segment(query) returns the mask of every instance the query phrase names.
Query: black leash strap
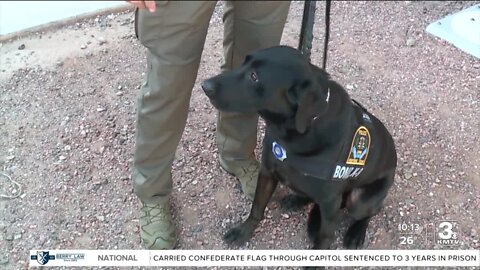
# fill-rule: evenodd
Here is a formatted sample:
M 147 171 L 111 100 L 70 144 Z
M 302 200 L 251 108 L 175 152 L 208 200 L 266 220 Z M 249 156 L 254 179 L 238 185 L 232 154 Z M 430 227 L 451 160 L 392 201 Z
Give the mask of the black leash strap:
M 310 62 L 310 60 L 313 38 L 313 28 L 315 16 L 316 1 L 311 1 L 307 0 L 304 4 L 304 9 L 301 28 L 299 45 L 298 49 L 303 53 Z
M 310 61 L 313 38 L 313 29 L 315 14 L 316 5 L 316 1 L 306 0 L 304 5 L 304 9 L 301 28 L 299 45 L 298 48 L 306 57 Z M 330 14 L 331 0 L 326 0 L 325 19 L 325 39 L 324 43 L 323 64 L 323 68 L 325 71 L 327 59 L 328 44 L 330 33 Z
M 325 71 L 326 68 L 327 58 L 328 45 L 330 33 L 330 16 L 331 0 L 327 0 L 326 2 L 325 15 L 325 29 L 324 46 L 323 59 L 323 63 L 322 67 Z

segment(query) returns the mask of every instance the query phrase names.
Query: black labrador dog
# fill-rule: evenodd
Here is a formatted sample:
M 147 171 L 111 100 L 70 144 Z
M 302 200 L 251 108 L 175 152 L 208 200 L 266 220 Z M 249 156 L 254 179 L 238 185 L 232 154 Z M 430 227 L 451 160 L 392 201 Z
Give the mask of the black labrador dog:
M 258 224 L 264 215 L 264 211 L 279 181 L 294 190 L 299 196 L 296 200 L 298 204 L 314 203 L 308 222 L 308 235 L 313 240 L 313 249 L 328 249 L 333 241 L 335 230 L 338 226 L 338 218 L 345 208 L 355 221 L 348 229 L 344 238 L 344 247 L 351 249 L 362 248 L 370 219 L 380 211 L 384 200 L 393 183 L 397 162 L 397 156 L 393 138 L 382 123 L 358 103 L 351 99 L 343 87 L 331 79 L 328 73 L 312 64 L 296 49 L 286 46 L 278 46 L 255 51 L 247 56 L 242 66 L 237 69 L 220 74 L 203 82 L 202 87 L 211 102 L 218 110 L 232 112 L 256 112 L 264 119 L 266 126 L 261 163 L 261 169 L 250 215 L 245 222 L 226 233 L 224 239 L 229 243 L 241 244 L 249 240 Z

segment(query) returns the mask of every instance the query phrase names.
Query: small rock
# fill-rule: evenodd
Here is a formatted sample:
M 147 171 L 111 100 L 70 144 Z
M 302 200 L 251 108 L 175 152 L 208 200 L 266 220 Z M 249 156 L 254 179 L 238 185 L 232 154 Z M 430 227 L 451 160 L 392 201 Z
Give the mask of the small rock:
M 107 43 L 106 39 L 103 37 L 99 37 L 98 39 L 98 43 L 99 45 L 103 45 L 103 44 Z
M 102 112 L 106 110 L 105 108 L 97 108 L 97 110 L 96 108 L 97 112 Z
M 407 181 L 408 180 L 412 178 L 412 173 L 408 172 L 407 171 L 404 175 L 404 177 Z
M 61 67 L 65 64 L 61 61 L 57 61 L 56 64 L 58 67 Z
M 64 160 L 67 158 L 65 156 L 61 155 L 60 157 L 59 155 L 59 160 Z
M 354 88 L 355 87 L 351 84 L 347 84 L 346 86 L 347 90 L 353 90 Z
M 82 49 L 86 49 L 88 47 L 84 44 L 83 44 L 79 47 Z
M 203 229 L 203 225 L 201 224 L 197 224 L 193 229 L 192 231 L 195 233 L 201 232 Z
M 119 91 L 115 94 L 118 96 L 122 96 L 123 94 L 123 92 L 121 91 Z
M 98 220 L 102 222 L 105 221 L 105 217 L 101 215 L 100 215 L 96 217 L 97 219 Z
M 5 238 L 5 240 L 9 241 L 13 241 L 14 237 L 12 234 L 8 234 Z
M 7 254 L 4 254 L 0 255 L 0 265 L 5 265 L 9 263 L 9 257 L 8 259 Z
M 118 90 L 122 90 L 122 86 L 120 84 L 117 88 Z
M 22 238 L 22 234 L 18 233 L 20 234 L 15 234 L 14 236 L 14 240 L 18 240 Z
M 195 185 L 199 182 L 197 180 L 193 180 L 192 183 L 194 185 Z
M 101 185 L 106 184 L 109 182 L 105 179 L 102 180 L 98 181 L 97 181 L 92 184 L 95 186 L 99 186 Z
M 281 215 L 284 219 L 288 219 L 291 217 L 287 214 L 281 214 Z
M 410 47 L 413 47 L 415 45 L 416 41 L 414 38 L 408 38 L 406 42 L 406 45 Z
M 5 158 L 9 161 L 13 160 L 15 157 L 16 156 L 10 155 L 12 156 L 8 156 Z
M 18 48 L 18 50 L 24 50 L 26 48 L 25 44 L 21 44 Z
M 200 239 L 198 242 L 197 240 L 197 245 L 202 246 L 203 244 L 203 243 Z

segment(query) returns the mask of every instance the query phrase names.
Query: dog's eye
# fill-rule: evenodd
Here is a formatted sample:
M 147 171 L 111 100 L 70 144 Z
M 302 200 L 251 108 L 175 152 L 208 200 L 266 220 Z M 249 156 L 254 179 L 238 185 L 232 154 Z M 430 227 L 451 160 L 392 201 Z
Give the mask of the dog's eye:
M 258 80 L 257 74 L 254 72 L 253 71 L 250 75 L 250 78 L 252 82 L 257 82 Z

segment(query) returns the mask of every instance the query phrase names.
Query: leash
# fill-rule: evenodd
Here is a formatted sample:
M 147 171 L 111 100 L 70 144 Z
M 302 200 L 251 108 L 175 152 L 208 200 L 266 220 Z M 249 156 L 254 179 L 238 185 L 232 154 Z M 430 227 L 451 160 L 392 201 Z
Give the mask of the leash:
M 326 2 L 325 15 L 325 29 L 324 46 L 323 59 L 323 63 L 322 67 L 325 71 L 326 68 L 327 58 L 328 45 L 330 34 L 330 14 L 331 4 L 331 0 L 327 0 Z
M 304 54 L 306 58 L 310 61 L 311 52 L 313 37 L 313 28 L 315 15 L 316 1 L 311 1 L 307 0 L 304 4 L 304 8 L 301 27 L 300 32 L 300 36 L 299 45 L 298 49 Z
M 307 0 L 304 5 L 304 9 L 300 34 L 300 37 L 298 49 L 304 54 L 306 58 L 310 61 L 313 38 L 313 28 L 315 15 L 316 1 Z M 330 34 L 330 20 L 331 0 L 326 0 L 325 17 L 325 30 L 324 47 L 322 68 L 325 70 L 326 68 L 327 57 L 328 45 Z

